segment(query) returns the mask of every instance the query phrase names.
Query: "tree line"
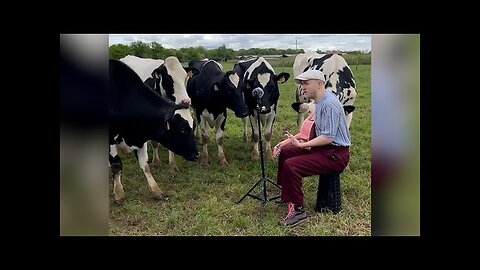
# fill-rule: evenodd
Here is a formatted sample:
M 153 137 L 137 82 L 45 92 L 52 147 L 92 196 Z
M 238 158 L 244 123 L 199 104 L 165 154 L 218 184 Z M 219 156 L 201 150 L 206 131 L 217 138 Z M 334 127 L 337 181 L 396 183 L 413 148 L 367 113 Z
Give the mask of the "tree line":
M 144 58 L 163 59 L 167 58 L 169 56 L 175 56 L 182 62 L 186 62 L 191 60 L 208 58 L 217 61 L 222 61 L 235 60 L 242 56 L 247 56 L 254 55 L 258 56 L 267 55 L 293 55 L 304 52 L 304 50 L 267 48 L 255 48 L 234 50 L 226 47 L 225 44 L 215 49 L 207 49 L 202 46 L 182 48 L 178 49 L 166 48 L 156 42 L 152 42 L 148 43 L 140 41 L 136 41 L 129 44 L 130 45 L 120 44 L 116 44 L 109 46 L 109 57 L 112 59 L 119 59 L 124 57 L 127 55 L 133 55 Z M 358 51 L 348 52 L 348 55 L 355 56 L 355 59 L 362 58 L 361 64 L 370 64 L 370 55 L 366 53 Z M 368 57 L 368 63 L 364 59 Z M 320 53 L 324 52 L 316 51 Z

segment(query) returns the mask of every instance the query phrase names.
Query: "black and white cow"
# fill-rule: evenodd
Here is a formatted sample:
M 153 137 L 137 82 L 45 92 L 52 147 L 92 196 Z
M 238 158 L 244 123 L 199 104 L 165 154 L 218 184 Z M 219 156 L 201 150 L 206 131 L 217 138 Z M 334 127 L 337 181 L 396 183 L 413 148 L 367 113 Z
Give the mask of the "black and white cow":
M 154 140 L 159 142 L 168 149 L 190 161 L 198 159 L 198 151 L 192 129 L 184 118 L 175 112 L 179 110 L 188 108 L 188 103 L 177 104 L 159 95 L 152 89 L 144 84 L 136 73 L 124 63 L 116 60 L 109 60 L 109 142 L 110 148 L 109 161 L 114 181 L 115 202 L 120 202 L 124 197 L 124 193 L 120 178 L 122 167 L 122 162 L 118 154 L 117 146 L 129 152 L 134 151 L 140 166 L 147 180 L 149 188 L 156 199 L 165 198 L 149 170 L 147 151 L 147 140 Z
M 176 57 L 168 57 L 164 60 L 158 59 L 140 58 L 132 55 L 128 55 L 125 57 L 120 59 L 120 61 L 124 62 L 138 74 L 142 81 L 163 96 L 169 98 L 177 104 L 182 102 L 190 105 L 191 101 L 186 90 L 187 81 L 189 77 L 188 74 L 199 73 L 197 69 L 182 66 Z M 187 121 L 192 129 L 194 129 L 194 122 L 189 109 L 181 109 L 176 112 Z M 152 140 L 153 152 L 153 156 L 152 163 L 159 163 L 158 148 L 158 143 Z M 169 166 L 174 170 L 178 171 L 173 152 L 169 150 Z
M 192 106 L 195 112 L 196 120 L 201 131 L 203 150 L 201 153 L 201 164 L 208 164 L 208 142 L 209 138 L 207 124 L 216 130 L 215 138 L 217 143 L 219 160 L 222 165 L 228 165 L 223 148 L 223 140 L 224 128 L 227 117 L 227 108 L 233 110 L 236 116 L 240 118 L 246 117 L 248 114 L 242 92 L 243 84 L 240 80 L 239 76 L 233 71 L 224 72 L 222 66 L 214 60 L 198 60 L 194 61 L 190 61 L 189 66 L 199 69 L 199 74 L 191 78 L 188 82 L 187 91 L 192 100 Z
M 285 83 L 289 78 L 291 74 L 283 72 L 277 75 L 272 66 L 262 57 L 239 61 L 234 67 L 234 71 L 240 74 L 241 79 L 245 82 L 245 99 L 249 112 L 250 123 L 252 130 L 252 137 L 254 144 L 252 154 L 253 160 L 258 160 L 259 156 L 259 133 L 257 121 L 258 116 L 255 109 L 259 101 L 260 108 L 260 120 L 263 127 L 265 127 L 265 153 L 268 158 L 273 159 L 270 141 L 271 141 L 273 123 L 275 122 L 277 103 L 280 95 L 278 83 Z M 263 94 L 259 100 L 252 95 L 252 90 L 259 88 Z M 247 123 L 245 118 L 243 121 L 244 125 L 243 136 L 244 141 L 246 141 L 247 133 Z
M 319 54 L 309 50 L 308 52 L 296 55 L 293 67 L 294 77 L 295 77 L 309 69 L 316 69 L 322 71 L 326 78 L 325 88 L 335 93 L 344 107 L 347 121 L 347 125 L 349 128 L 353 116 L 354 104 L 357 94 L 355 82 L 352 71 L 343 57 L 337 54 Z M 300 84 L 295 83 L 295 89 L 296 103 L 292 103 L 292 108 L 298 112 L 297 119 L 297 126 L 300 127 L 304 119 L 305 114 L 312 106 L 313 101 L 309 100 L 305 97 Z

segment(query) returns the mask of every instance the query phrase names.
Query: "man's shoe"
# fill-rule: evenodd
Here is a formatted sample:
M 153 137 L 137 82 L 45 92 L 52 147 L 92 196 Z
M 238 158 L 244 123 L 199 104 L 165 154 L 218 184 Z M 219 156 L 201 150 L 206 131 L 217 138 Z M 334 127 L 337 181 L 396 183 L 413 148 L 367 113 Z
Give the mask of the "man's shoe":
M 290 227 L 296 226 L 302 223 L 307 220 L 307 216 L 305 210 L 304 212 L 303 206 L 299 206 L 297 207 L 292 203 L 288 203 L 288 211 L 286 216 L 278 222 L 280 226 L 281 225 L 286 226 L 292 226 Z

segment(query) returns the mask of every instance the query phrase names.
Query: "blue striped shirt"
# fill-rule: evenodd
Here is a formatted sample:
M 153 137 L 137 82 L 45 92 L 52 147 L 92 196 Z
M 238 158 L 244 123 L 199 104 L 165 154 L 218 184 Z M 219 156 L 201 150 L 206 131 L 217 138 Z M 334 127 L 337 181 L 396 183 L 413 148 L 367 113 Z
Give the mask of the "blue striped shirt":
M 328 90 L 326 90 L 324 94 L 316 104 L 315 119 L 315 131 L 317 136 L 321 135 L 332 138 L 333 136 L 333 144 L 343 146 L 350 146 L 351 144 L 349 131 L 346 122 L 346 118 L 343 107 L 338 98 L 335 94 Z

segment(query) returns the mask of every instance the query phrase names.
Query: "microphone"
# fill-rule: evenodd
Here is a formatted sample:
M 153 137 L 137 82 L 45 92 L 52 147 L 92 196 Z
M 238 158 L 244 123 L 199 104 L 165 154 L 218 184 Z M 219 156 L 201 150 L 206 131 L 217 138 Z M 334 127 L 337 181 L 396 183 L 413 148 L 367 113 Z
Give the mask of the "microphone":
M 252 95 L 254 98 L 258 98 L 258 99 L 262 97 L 264 94 L 264 90 L 259 87 L 258 87 L 254 89 L 253 88 Z

